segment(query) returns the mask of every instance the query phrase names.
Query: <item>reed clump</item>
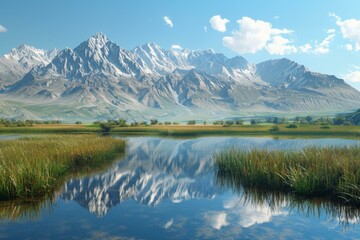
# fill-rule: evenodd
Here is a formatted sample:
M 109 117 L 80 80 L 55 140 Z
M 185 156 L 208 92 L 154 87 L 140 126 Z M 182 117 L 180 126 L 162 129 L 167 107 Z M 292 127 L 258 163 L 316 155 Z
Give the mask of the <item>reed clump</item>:
M 351 147 L 312 147 L 297 151 L 271 150 L 256 149 L 247 151 L 243 150 L 233 150 L 225 151 L 216 155 L 215 160 L 216 165 L 220 174 L 229 176 L 233 179 L 235 178 L 245 187 L 252 187 L 290 192 L 303 196 L 318 197 L 323 196 L 360 206 L 360 146 L 353 146 Z
M 43 196 L 54 191 L 64 177 L 69 174 L 78 172 L 81 169 L 94 167 L 112 159 L 116 154 L 125 151 L 125 141 L 108 137 L 89 135 L 53 135 L 40 137 L 24 138 L 13 140 L 5 140 L 0 142 L 0 200 L 23 198 L 27 198 Z

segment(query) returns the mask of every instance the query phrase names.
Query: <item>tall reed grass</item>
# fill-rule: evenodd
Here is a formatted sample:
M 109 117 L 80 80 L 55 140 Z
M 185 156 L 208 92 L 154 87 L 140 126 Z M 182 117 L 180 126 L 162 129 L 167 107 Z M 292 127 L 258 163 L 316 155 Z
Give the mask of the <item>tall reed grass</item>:
M 111 160 L 117 153 L 124 151 L 126 141 L 109 137 L 104 137 L 93 135 L 53 135 L 47 136 L 0 141 L 0 200 L 43 196 L 53 191 L 67 174 L 76 172 L 81 169 L 95 167 L 103 162 Z
M 245 187 L 252 187 L 266 189 L 279 190 L 294 193 L 305 196 L 323 196 L 360 206 L 360 146 L 354 146 L 352 147 L 326 147 L 322 148 L 314 147 L 307 148 L 300 151 L 266 150 L 262 150 L 258 149 L 246 151 L 242 150 L 231 150 L 223 152 L 215 156 L 215 161 L 219 174 L 226 175 L 231 178 L 233 183 L 239 182 Z

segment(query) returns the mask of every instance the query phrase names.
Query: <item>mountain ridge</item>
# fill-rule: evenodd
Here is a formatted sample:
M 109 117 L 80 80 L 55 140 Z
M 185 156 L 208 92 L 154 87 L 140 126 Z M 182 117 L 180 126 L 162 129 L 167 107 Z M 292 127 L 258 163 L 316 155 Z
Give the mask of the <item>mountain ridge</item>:
M 1 90 L 0 99 L 6 102 L 13 101 L 21 103 L 22 107 L 18 112 L 30 112 L 40 118 L 52 118 L 75 119 L 79 118 L 98 119 L 124 117 L 128 119 L 148 119 L 154 117 L 167 119 L 190 118 L 215 118 L 253 113 L 270 112 L 276 113 L 287 112 L 302 112 L 326 110 L 351 110 L 359 107 L 360 93 L 335 76 L 311 72 L 305 66 L 285 58 L 265 61 L 257 64 L 251 64 L 241 56 L 229 58 L 212 50 L 164 49 L 153 43 L 147 43 L 132 50 L 123 49 L 101 33 L 97 33 L 73 49 L 67 48 L 60 51 L 33 50 L 29 56 L 31 67 L 28 72 L 18 72 L 18 78 L 23 73 L 22 79 L 9 81 L 2 80 L 5 72 L 16 72 L 16 68 L 12 69 L 12 65 L 0 64 L 0 84 Z M 48 110 L 53 106 L 52 111 L 33 110 L 23 103 L 36 107 L 46 105 Z M 7 114 L 0 111 L 0 115 Z

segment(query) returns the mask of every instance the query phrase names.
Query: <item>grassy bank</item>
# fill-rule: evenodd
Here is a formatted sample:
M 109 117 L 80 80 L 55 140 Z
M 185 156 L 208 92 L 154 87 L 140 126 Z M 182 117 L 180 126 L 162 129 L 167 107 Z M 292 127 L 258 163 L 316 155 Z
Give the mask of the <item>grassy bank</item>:
M 277 124 L 274 132 L 274 125 L 270 124 L 264 125 L 258 125 L 244 125 L 225 127 L 217 125 L 160 125 L 138 126 L 129 126 L 125 127 L 113 126 L 110 132 L 129 135 L 149 135 L 172 136 L 177 136 L 192 137 L 208 135 L 258 135 L 281 136 L 347 136 L 360 137 L 360 126 L 337 126 L 333 125 L 328 128 L 324 128 L 320 125 L 306 124 L 301 124 L 297 125 L 297 128 L 288 128 L 287 124 Z M 98 124 L 89 125 L 75 124 L 36 124 L 32 126 L 18 127 L 8 127 L 0 126 L 0 133 L 78 133 L 101 132 L 102 130 Z
M 153 134 L 164 136 L 186 136 L 184 137 L 211 135 L 257 135 L 280 136 L 347 136 L 360 137 L 360 126 L 332 126 L 326 130 L 319 125 L 314 125 L 306 124 L 300 125 L 296 128 L 287 128 L 287 125 L 279 123 L 277 131 L 273 131 L 274 125 L 247 125 L 226 127 L 210 125 L 202 125 L 188 126 L 184 125 L 166 126 L 163 125 L 131 127 L 115 127 L 111 132 L 127 134 Z
M 239 182 L 244 187 L 268 189 L 289 192 L 289 191 L 302 196 L 319 197 L 327 197 L 333 199 L 360 206 L 360 146 L 353 147 L 337 147 L 315 148 L 307 148 L 300 151 L 287 151 L 277 150 L 273 151 L 265 150 L 251 150 L 247 151 L 239 150 L 232 150 L 223 152 L 217 155 L 215 159 L 219 174 L 231 178 L 234 183 Z
M 108 137 L 104 137 L 91 135 L 53 135 L 33 138 L 23 138 L 15 140 L 8 140 L 0 141 L 0 200 L 43 196 L 52 192 L 66 175 L 88 168 L 96 167 L 104 162 L 111 160 L 117 153 L 124 151 L 125 147 L 125 141 Z

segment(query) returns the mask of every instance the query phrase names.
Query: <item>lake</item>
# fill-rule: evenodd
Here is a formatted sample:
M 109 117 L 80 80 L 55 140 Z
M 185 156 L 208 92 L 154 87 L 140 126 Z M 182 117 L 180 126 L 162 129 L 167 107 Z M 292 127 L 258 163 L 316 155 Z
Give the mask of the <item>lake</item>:
M 121 157 L 105 171 L 86 177 L 77 177 L 69 180 L 56 195 L 54 199 L 24 203 L 4 202 L 0 204 L 0 239 L 184 239 L 243 239 L 252 238 L 317 239 L 360 239 L 359 210 L 318 200 L 296 199 L 290 195 L 243 190 L 238 184 L 225 179 L 219 179 L 213 161 L 213 155 L 222 150 L 231 148 L 240 149 L 262 148 L 271 149 L 300 149 L 310 146 L 348 146 L 360 144 L 360 140 L 330 138 L 312 139 L 277 139 L 265 137 L 208 137 L 187 139 L 152 137 L 126 137 L 128 145 L 125 156 Z

